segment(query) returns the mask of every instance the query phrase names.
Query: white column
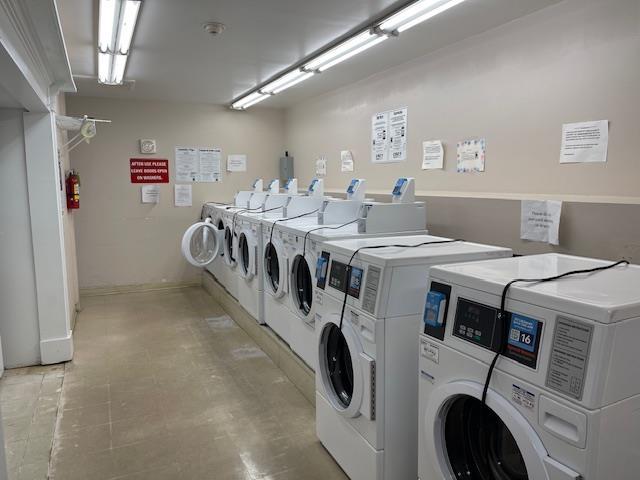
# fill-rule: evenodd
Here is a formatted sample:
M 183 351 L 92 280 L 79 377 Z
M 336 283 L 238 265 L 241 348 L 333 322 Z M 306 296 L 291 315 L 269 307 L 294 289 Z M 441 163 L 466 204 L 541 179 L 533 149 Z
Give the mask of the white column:
M 70 308 L 67 291 L 67 278 L 62 219 L 62 197 L 60 188 L 61 184 L 55 129 L 54 113 L 24 113 L 24 124 L 25 147 L 33 248 L 40 336 L 41 364 L 49 364 L 70 360 L 73 355 L 72 333 L 70 327 Z

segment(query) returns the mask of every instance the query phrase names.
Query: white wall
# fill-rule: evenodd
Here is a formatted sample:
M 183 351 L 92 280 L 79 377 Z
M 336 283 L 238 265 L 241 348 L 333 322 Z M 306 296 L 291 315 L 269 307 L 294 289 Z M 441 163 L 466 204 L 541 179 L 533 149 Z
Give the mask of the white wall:
M 13 367 L 36 364 L 40 362 L 39 334 L 36 287 L 27 183 L 23 121 L 23 110 L 0 109 L 0 332 L 5 367 Z
M 315 158 L 323 154 L 329 159 L 326 186 L 343 189 L 352 175 L 366 178 L 371 189 L 388 191 L 399 174 L 416 176 L 417 190 L 424 194 L 509 198 L 510 194 L 531 195 L 541 194 L 548 197 L 591 201 L 598 200 L 639 203 L 640 163 L 637 158 L 638 108 L 640 104 L 640 3 L 636 0 L 566 0 L 561 3 L 328 94 L 303 102 L 288 110 L 286 117 L 286 145 L 295 158 L 298 176 L 304 181 L 313 175 Z M 558 161 L 562 123 L 601 119 L 610 119 L 609 161 L 605 164 L 579 165 L 560 165 Z M 371 116 L 377 112 L 404 106 L 409 108 L 408 143 L 408 161 L 399 164 L 373 165 L 370 161 Z M 486 172 L 477 175 L 456 173 L 455 143 L 469 137 L 484 137 L 487 141 Z M 421 141 L 441 138 L 446 144 L 445 171 L 424 171 L 420 169 Z M 340 174 L 339 155 L 341 149 L 352 149 L 355 159 L 355 174 Z
M 175 283 L 198 281 L 202 271 L 188 265 L 180 253 L 180 241 L 185 228 L 198 219 L 204 201 L 229 201 L 238 189 L 247 189 L 255 177 L 273 178 L 278 176 L 279 159 L 284 147 L 283 111 L 265 108 L 239 112 L 215 106 L 70 96 L 66 98 L 68 114 L 93 116 L 112 120 L 112 125 L 98 125 L 98 135 L 87 145 L 83 145 L 71 152 L 72 167 L 79 171 L 81 179 L 80 209 L 72 214 L 75 220 L 79 283 L 82 288 Z M 174 146 L 222 147 L 224 161 L 229 153 L 243 153 L 248 155 L 248 173 L 224 173 L 221 183 L 201 183 L 193 185 L 193 208 L 178 208 L 173 206 L 173 188 L 175 181 Z M 130 184 L 129 161 L 130 157 L 140 157 L 138 142 L 142 138 L 157 139 L 158 153 L 149 157 L 170 159 L 170 183 L 161 185 L 161 199 L 158 205 L 140 204 L 140 184 Z

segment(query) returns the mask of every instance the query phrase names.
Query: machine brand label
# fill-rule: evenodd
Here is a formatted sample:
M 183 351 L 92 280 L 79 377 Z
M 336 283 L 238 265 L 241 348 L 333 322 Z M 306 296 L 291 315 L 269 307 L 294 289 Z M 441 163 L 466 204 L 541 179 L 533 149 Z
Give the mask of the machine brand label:
M 531 409 L 535 408 L 535 394 L 517 385 L 513 384 L 512 387 L 512 401 L 517 404 L 526 408 Z
M 371 314 L 374 314 L 375 306 L 377 295 L 378 287 L 381 275 L 381 269 L 370 264 L 367 271 L 362 304 L 363 310 Z
M 585 378 L 593 331 L 593 326 L 573 319 L 558 317 L 556 322 L 550 359 L 546 382 L 546 386 L 579 400 L 582 399 Z
M 426 341 L 421 341 L 421 355 L 437 364 L 439 363 L 439 347 L 436 345 Z

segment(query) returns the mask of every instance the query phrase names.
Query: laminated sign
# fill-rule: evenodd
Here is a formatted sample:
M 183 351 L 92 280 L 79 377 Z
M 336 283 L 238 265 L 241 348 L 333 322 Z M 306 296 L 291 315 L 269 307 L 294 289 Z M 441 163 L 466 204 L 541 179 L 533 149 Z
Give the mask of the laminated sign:
M 135 158 L 130 158 L 130 175 L 131 183 L 169 183 L 169 174 L 168 159 Z

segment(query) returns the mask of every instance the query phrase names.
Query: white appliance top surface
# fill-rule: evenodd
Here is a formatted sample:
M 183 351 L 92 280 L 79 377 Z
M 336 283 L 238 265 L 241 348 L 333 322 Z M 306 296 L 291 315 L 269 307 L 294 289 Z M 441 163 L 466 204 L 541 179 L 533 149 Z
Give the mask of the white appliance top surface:
M 277 222 L 276 228 L 279 229 L 286 226 L 300 228 L 307 226 L 311 228 L 318 226 L 317 213 L 313 213 L 315 214 L 289 220 L 286 220 L 282 215 L 274 217 L 263 218 L 262 222 L 270 225 L 274 224 L 275 220 L 283 220 Z
M 576 275 L 549 282 L 539 283 L 516 283 L 509 289 L 509 298 L 539 304 L 607 323 L 640 316 L 640 265 L 622 265 L 611 269 L 589 274 Z M 432 271 L 432 276 L 477 289 L 499 294 L 507 282 L 519 278 L 529 278 L 534 279 L 555 276 L 569 271 L 589 269 L 608 265 L 615 262 L 553 253 L 547 254 L 465 263 L 435 267 Z
M 371 237 L 361 237 L 350 239 L 331 241 L 325 243 L 325 249 L 351 256 L 356 250 L 364 247 L 394 245 L 403 245 L 361 250 L 356 258 L 363 261 L 372 261 L 376 263 L 407 263 L 411 261 L 429 260 L 423 263 L 446 262 L 457 256 L 484 252 L 510 254 L 510 249 L 461 241 L 412 247 L 422 243 L 444 241 L 451 239 L 427 235 L 405 235 L 401 236 Z

